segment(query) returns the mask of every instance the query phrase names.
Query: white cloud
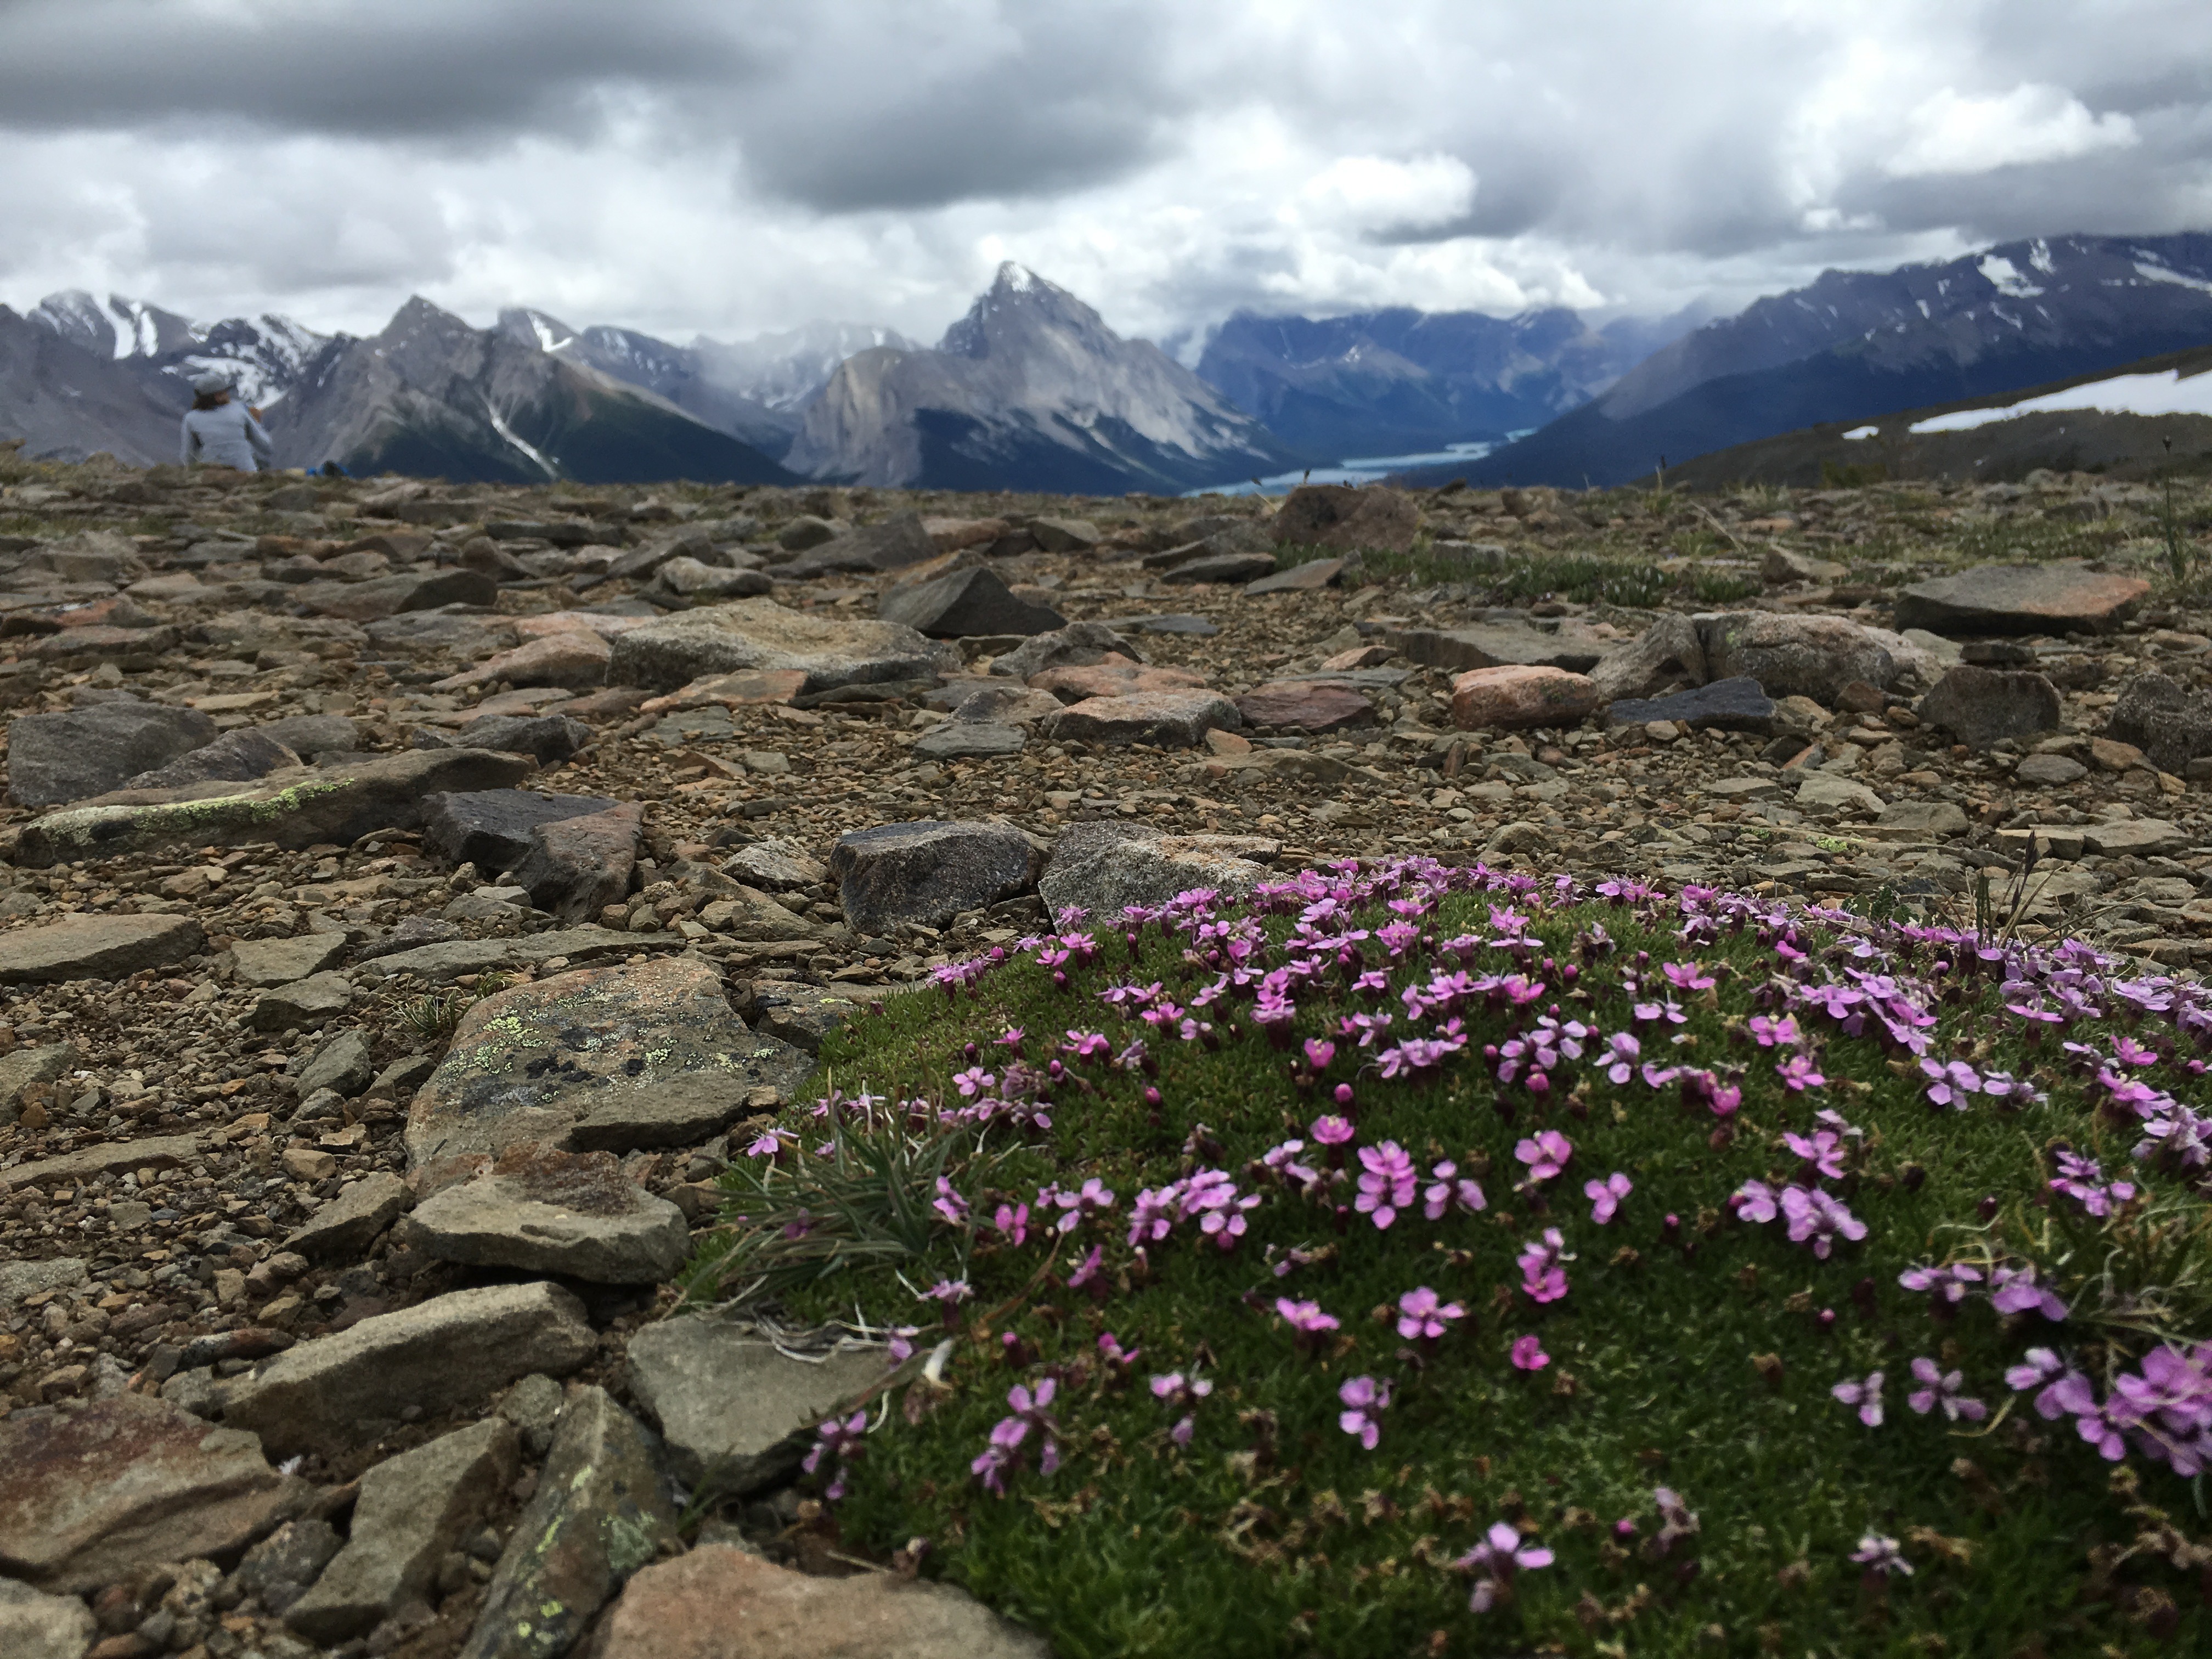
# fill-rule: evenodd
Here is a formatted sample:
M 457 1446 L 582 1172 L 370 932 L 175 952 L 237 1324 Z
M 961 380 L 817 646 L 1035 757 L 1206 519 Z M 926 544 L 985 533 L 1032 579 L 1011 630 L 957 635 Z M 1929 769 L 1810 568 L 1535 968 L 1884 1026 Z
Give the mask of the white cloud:
M 2140 141 L 2134 122 L 2124 113 L 2094 115 L 2077 99 L 2055 86 L 2023 84 L 2001 94 L 1968 95 L 1946 86 L 1912 110 L 1906 118 L 1907 137 L 1885 164 L 1885 171 L 1897 178 L 1982 173 L 2002 167 L 2053 162 L 2136 146 Z

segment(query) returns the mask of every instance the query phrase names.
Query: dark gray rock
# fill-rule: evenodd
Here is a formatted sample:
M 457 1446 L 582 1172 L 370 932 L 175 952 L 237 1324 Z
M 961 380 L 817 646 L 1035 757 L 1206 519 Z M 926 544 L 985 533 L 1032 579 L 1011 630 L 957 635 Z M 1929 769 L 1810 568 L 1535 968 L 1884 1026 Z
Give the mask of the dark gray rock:
M 364 1092 L 375 1075 L 371 1047 L 367 1036 L 359 1030 L 347 1030 L 331 1038 L 319 1048 L 295 1080 L 295 1091 L 301 1100 L 325 1088 L 349 1099 Z
M 1923 725 L 1947 731 L 1958 741 L 1979 752 L 2006 738 L 2027 738 L 2057 728 L 2062 717 L 2062 697 L 2051 682 L 2040 673 L 1966 666 L 1950 669 L 1918 702 L 1917 712 Z
M 216 781 L 243 781 L 258 779 L 277 770 L 299 765 L 301 758 L 296 752 L 258 728 L 243 727 L 228 732 L 161 767 L 134 776 L 119 787 L 125 789 L 164 788 Z
M 165 765 L 218 738 L 218 729 L 210 716 L 193 709 L 130 701 L 106 702 L 56 713 L 19 715 L 9 726 L 7 800 L 16 805 L 46 806 L 88 799 L 118 789 L 128 780 Z
M 1071 705 L 1043 724 L 1044 733 L 1055 740 L 1076 740 L 1112 745 L 1142 742 L 1165 748 L 1195 748 L 1204 742 L 1208 729 L 1237 730 L 1243 722 L 1236 704 L 1214 691 L 1190 690 L 1091 696 Z
M 460 1652 L 460 1659 L 552 1659 L 572 1648 L 602 1607 L 629 1577 L 677 1539 L 677 1522 L 647 1434 L 602 1389 L 589 1386 L 570 1398 L 556 1422 L 552 1445 L 533 1497 L 518 1521 L 490 1581 L 477 1620 Z
M 592 740 L 591 727 L 567 715 L 494 715 L 479 718 L 460 729 L 456 738 L 459 745 L 531 755 L 542 766 L 550 767 L 568 759 Z
M 1023 681 L 1053 668 L 1096 665 L 1114 653 L 1139 664 L 1146 659 L 1139 647 L 1110 627 L 1100 623 L 1079 621 L 1049 633 L 1033 636 L 1012 651 L 994 658 L 989 673 Z
M 1170 585 L 1188 585 L 1200 583 L 1246 583 L 1270 575 L 1276 569 L 1276 561 L 1272 552 L 1207 551 L 1173 565 L 1159 579 Z
M 2175 775 L 2184 775 L 2191 761 L 2212 755 L 2212 693 L 2191 690 L 2166 675 L 2154 672 L 2136 676 L 2124 685 L 2109 713 L 2105 736 L 2139 747 L 2156 768 Z
M 939 552 L 915 511 L 897 514 L 878 524 L 854 529 L 799 554 L 781 567 L 781 574 L 797 578 L 834 573 L 883 573 L 927 562 L 938 556 Z
M 495 577 L 483 571 L 458 567 L 426 573 L 408 573 L 356 582 L 313 582 L 299 588 L 295 600 L 316 614 L 364 623 L 388 618 L 400 613 L 431 610 L 451 605 L 490 606 L 497 602 L 500 586 Z
M 341 1540 L 327 1522 L 313 1517 L 289 1522 L 246 1553 L 233 1577 L 234 1586 L 271 1612 L 281 1613 L 301 1599 L 341 1548 Z
M 1611 704 L 1607 718 L 1613 726 L 1639 725 L 1658 720 L 1681 721 L 1694 728 L 1767 732 L 1772 729 L 1778 708 L 1754 678 L 1739 676 L 1658 699 L 1620 699 Z
M 884 620 L 903 623 L 930 637 L 948 638 L 987 635 L 1036 635 L 1063 627 L 1066 620 L 1051 609 L 1017 598 L 994 569 L 976 567 L 893 590 L 878 605 L 878 613 Z
M 285 1242 L 285 1248 L 315 1260 L 351 1260 L 360 1257 L 383 1231 L 414 1205 L 414 1192 L 400 1176 L 378 1171 L 345 1186 L 337 1197 L 323 1204 Z
M 642 833 L 642 807 L 631 803 L 614 805 L 603 811 L 540 823 L 532 828 L 528 849 L 512 871 L 514 883 L 528 893 L 533 907 L 572 922 L 595 920 L 602 908 L 627 896 L 635 866 L 636 852 Z
M 1027 734 L 1021 726 L 956 717 L 932 727 L 917 739 L 911 752 L 918 758 L 934 759 L 1002 757 L 1019 753 L 1026 744 Z
M 2039 565 L 1984 566 L 1906 587 L 1896 603 L 1894 626 L 1900 630 L 1917 627 L 1943 635 L 2023 635 L 2108 630 L 2126 618 L 2150 592 L 2150 584 L 2140 578 L 2093 571 L 2081 562 L 2063 561 Z
M 829 860 L 831 876 L 840 883 L 840 896 L 847 922 L 862 936 L 878 936 L 904 922 L 939 927 L 956 915 L 1031 890 L 1041 860 L 1025 836 L 1011 827 L 989 823 L 925 820 L 852 831 L 838 838 Z
M 512 1423 L 492 1416 L 375 1464 L 362 1475 L 347 1541 L 306 1595 L 290 1605 L 284 1622 L 319 1644 L 334 1644 L 366 1633 L 409 1601 L 432 1595 L 440 1565 L 486 1516 L 514 1477 L 520 1463 L 519 1437 Z
M 505 872 L 520 864 L 530 850 L 532 832 L 540 825 L 610 811 L 620 804 L 609 798 L 567 795 L 514 789 L 436 794 L 424 799 L 423 839 L 424 848 L 450 865 L 473 863 L 482 871 Z M 393 947 L 399 949 L 439 941 L 424 938 Z

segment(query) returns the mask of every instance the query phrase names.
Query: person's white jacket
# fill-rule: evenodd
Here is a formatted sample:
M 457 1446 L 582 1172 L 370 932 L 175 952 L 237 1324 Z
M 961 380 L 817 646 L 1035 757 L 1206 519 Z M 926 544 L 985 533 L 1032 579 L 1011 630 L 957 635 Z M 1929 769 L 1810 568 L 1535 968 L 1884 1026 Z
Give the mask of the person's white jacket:
M 191 410 L 182 417 L 182 461 L 187 465 L 200 464 L 226 466 L 246 471 L 263 471 L 272 465 L 273 447 L 267 434 L 246 407 L 234 399 L 213 408 Z

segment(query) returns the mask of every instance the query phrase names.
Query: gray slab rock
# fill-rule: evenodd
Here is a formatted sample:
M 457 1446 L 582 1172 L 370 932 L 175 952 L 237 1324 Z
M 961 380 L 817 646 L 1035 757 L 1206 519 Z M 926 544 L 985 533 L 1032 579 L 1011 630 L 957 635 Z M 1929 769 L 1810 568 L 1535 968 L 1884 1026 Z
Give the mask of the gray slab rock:
M 842 835 L 828 861 L 848 925 L 863 936 L 879 935 L 904 922 L 938 927 L 958 915 L 1030 890 L 1042 860 L 1025 836 L 1011 826 L 989 823 L 925 820 L 877 826 Z
M 626 631 L 613 641 L 609 683 L 665 691 L 675 690 L 703 675 L 750 670 L 791 670 L 805 674 L 800 692 L 819 692 L 846 685 L 921 679 L 931 681 L 959 669 L 958 650 L 896 623 L 841 619 L 790 610 L 761 597 L 717 607 L 698 608 Z
M 933 639 L 984 635 L 1036 635 L 1064 627 L 1066 619 L 1053 610 L 1016 597 L 994 569 L 981 568 L 957 571 L 932 580 L 895 589 L 878 603 L 878 615 L 885 620 L 904 624 Z
M 529 755 L 544 768 L 567 761 L 592 740 L 592 730 L 583 722 L 563 715 L 489 715 L 471 721 L 456 733 L 456 741 L 462 745 Z
M 2142 578 L 2093 571 L 2082 562 L 2062 561 L 2044 564 L 1980 567 L 1907 586 L 1894 605 L 1898 629 L 1924 629 L 1940 635 L 2020 635 L 2108 631 L 2127 618 L 2152 590 Z
M 461 1650 L 460 1659 L 550 1659 L 572 1647 L 602 1606 L 676 1537 L 676 1521 L 646 1432 L 603 1389 L 594 1387 L 580 1390 L 562 1409 L 535 1495 L 522 1513 L 488 1586 L 478 1618 Z
M 12 1659 L 80 1659 L 100 1635 L 98 1623 L 83 1601 L 76 1596 L 51 1595 L 10 1579 L 0 1578 L 0 1651 Z
M 697 1143 L 742 1115 L 787 1101 L 811 1066 L 805 1054 L 750 1030 L 730 1008 L 717 970 L 697 960 L 673 959 L 554 975 L 483 999 L 465 1015 L 445 1058 L 414 1101 L 405 1133 L 410 1159 L 416 1167 L 530 1141 L 578 1152 Z
M 1966 835 L 1971 824 L 1963 810 L 1955 804 L 1946 801 L 1898 801 L 1883 807 L 1875 821 L 1884 830 L 1902 831 L 1933 838 Z
M 371 1046 L 366 1036 L 359 1030 L 348 1030 L 333 1036 L 320 1048 L 295 1080 L 295 1092 L 301 1099 L 326 1088 L 348 1099 L 359 1095 L 368 1088 L 374 1074 Z
M 327 751 L 353 751 L 359 747 L 359 730 L 352 720 L 336 714 L 301 714 L 266 722 L 252 729 L 306 758 Z
M 683 945 L 681 936 L 664 933 L 635 933 L 589 925 L 514 938 L 445 941 L 392 953 L 362 963 L 360 971 L 371 975 L 410 975 L 433 982 L 448 982 L 461 975 L 479 972 L 512 963 L 541 964 L 558 957 L 572 967 Z
M 50 1184 L 139 1168 L 173 1169 L 203 1155 L 205 1142 L 197 1135 L 181 1134 L 144 1138 L 125 1142 L 105 1142 L 55 1157 L 0 1169 L 0 1188 Z
M 1869 817 L 1880 815 L 1885 805 L 1875 791 L 1846 777 L 1823 772 L 1808 775 L 1798 787 L 1795 799 L 1799 806 L 1829 811 L 1847 811 Z
M 284 986 L 321 972 L 337 962 L 346 951 L 346 941 L 343 934 L 307 934 L 298 938 L 240 940 L 231 949 L 234 977 L 240 983 L 258 989 Z
M 694 1486 L 709 1479 L 717 1491 L 743 1496 L 795 1473 L 814 1426 L 884 1378 L 890 1368 L 884 1350 L 874 1348 L 834 1351 L 819 1363 L 789 1358 L 745 1325 L 711 1315 L 669 1318 L 647 1326 L 629 1340 L 629 1382 L 635 1399 L 661 1429 L 678 1477 Z
M 1146 660 L 1141 649 L 1114 629 L 1096 622 L 1078 621 L 1050 633 L 1032 636 L 1015 649 L 993 659 L 988 672 L 994 677 L 1009 677 L 1019 683 L 1054 668 L 1093 666 L 1114 654 L 1140 664 Z
M 917 512 L 908 511 L 895 514 L 878 524 L 852 529 L 810 548 L 781 567 L 781 574 L 803 578 L 833 573 L 883 573 L 927 562 L 939 553 Z
M 1623 698 L 1612 702 L 1606 716 L 1611 726 L 1641 725 L 1659 720 L 1684 722 L 1693 728 L 1768 732 L 1774 731 L 1778 708 L 1755 679 L 1739 676 L 1659 698 Z
M 1043 724 L 1044 734 L 1057 741 L 1084 741 L 1115 746 L 1134 743 L 1182 749 L 1199 747 L 1208 730 L 1238 730 L 1243 722 L 1235 703 L 1216 692 L 1194 690 L 1138 692 L 1119 696 L 1093 696 L 1070 705 Z
M 497 603 L 499 583 L 491 574 L 462 566 L 427 573 L 405 573 L 356 582 L 311 582 L 300 587 L 294 599 L 316 614 L 362 623 L 374 622 L 407 612 L 430 611 L 451 605 L 489 607 Z
M 39 807 L 80 800 L 112 791 L 138 775 L 162 766 L 216 739 L 219 732 L 211 717 L 193 709 L 122 700 L 49 714 L 20 714 L 8 725 L 8 801 L 12 805 Z
M 2041 673 L 1963 665 L 1948 670 L 1918 703 L 1916 711 L 1923 725 L 1940 729 L 1974 750 L 1985 752 L 2003 738 L 2029 738 L 2057 728 L 2063 715 L 2063 700 L 2052 682 Z
M 809 1576 L 726 1542 L 708 1541 L 675 1559 L 651 1565 L 638 1573 L 606 1618 L 593 1659 L 1048 1659 L 1049 1649 L 1043 1638 L 1008 1621 L 953 1585 L 880 1573 L 836 1579 Z
M 1164 836 L 1148 827 L 1109 823 L 1076 824 L 1060 836 L 1038 887 L 1052 914 L 1067 926 L 1078 909 L 1106 924 L 1131 907 L 1158 908 L 1184 891 L 1209 889 L 1231 900 L 1242 897 L 1269 873 L 1265 866 L 1279 854 L 1280 843 L 1263 837 L 1206 835 Z
M 369 1317 L 338 1334 L 302 1342 L 228 1384 L 223 1401 L 225 1423 L 258 1433 L 271 1451 L 282 1455 L 376 1439 L 411 1405 L 429 1415 L 480 1402 L 519 1376 L 534 1372 L 563 1376 L 580 1367 L 596 1350 L 596 1338 L 574 1295 L 541 1281 L 453 1291 L 400 1311 Z
M 336 1197 L 325 1202 L 285 1240 L 284 1248 L 314 1260 L 353 1260 L 362 1255 L 377 1237 L 414 1205 L 416 1196 L 407 1182 L 394 1174 L 377 1171 L 344 1186 Z
M 126 789 L 167 788 L 211 781 L 243 781 L 258 779 L 276 771 L 301 765 L 301 755 L 258 728 L 245 727 L 234 730 L 156 769 L 143 772 L 116 787 Z
M 343 974 L 324 971 L 263 992 L 248 1015 L 251 1026 L 259 1031 L 281 1031 L 291 1029 L 314 1030 L 345 1012 L 352 1001 L 352 986 Z
M 38 869 L 58 861 L 109 857 L 157 848 L 272 841 L 283 848 L 299 849 L 326 842 L 344 846 L 377 830 L 419 828 L 424 797 L 433 793 L 513 787 L 535 768 L 528 758 L 499 751 L 463 748 L 382 755 L 329 766 L 276 773 L 250 785 L 211 782 L 171 791 L 126 792 L 41 817 L 22 828 L 14 862 Z
M 997 758 L 1019 754 L 1026 745 L 1028 733 L 1019 726 L 954 719 L 940 723 L 922 734 L 913 745 L 912 755 L 922 759 Z
M 56 982 L 87 979 L 120 979 L 145 969 L 167 966 L 199 952 L 205 941 L 200 924 L 191 917 L 155 914 L 130 915 L 73 915 L 50 924 L 0 933 L 0 983 Z
M 619 804 L 611 798 L 559 794 L 538 791 L 506 789 L 440 794 L 424 799 L 423 832 L 424 848 L 448 864 L 473 863 L 483 872 L 506 872 L 520 863 L 529 850 L 531 831 L 540 824 L 609 811 Z
M 596 813 L 542 822 L 532 828 L 528 849 L 511 872 L 513 883 L 528 894 L 532 907 L 570 922 L 588 921 L 629 894 L 642 833 L 642 806 L 627 802 Z
M 347 1541 L 309 1591 L 285 1612 L 285 1624 L 319 1644 L 335 1644 L 364 1634 L 410 1599 L 429 1599 L 442 1559 L 483 1520 L 518 1472 L 520 1449 L 515 1428 L 502 1418 L 493 1416 L 374 1465 L 362 1475 Z
M 269 1611 L 280 1613 L 298 1601 L 340 1549 L 342 1540 L 326 1521 L 313 1517 L 290 1521 L 247 1551 L 233 1576 L 233 1584 Z
M 743 883 L 761 889 L 777 890 L 811 886 L 828 878 L 828 868 L 798 843 L 788 839 L 771 837 L 737 848 L 722 865 L 723 872 Z
M 141 1395 L 127 1394 L 67 1409 L 18 1412 L 0 1421 L 0 1573 L 52 1592 L 77 1593 L 118 1582 L 143 1567 L 239 1550 L 306 1509 L 316 1489 L 270 1467 L 258 1438 L 234 1425 L 218 1429 L 171 1404 Z
M 1386 629 L 1382 641 L 1407 660 L 1456 672 L 1504 665 L 1548 666 L 1587 674 L 1619 641 L 1592 633 L 1586 624 L 1566 620 L 1554 630 L 1522 623 L 1478 623 L 1449 630 L 1414 628 Z
M 507 1267 L 603 1284 L 656 1284 L 673 1277 L 689 1252 L 689 1227 L 682 1210 L 627 1179 L 611 1152 L 567 1153 L 518 1142 L 472 1178 L 445 1187 L 420 1203 L 403 1225 L 406 1239 L 434 1258 L 478 1267 Z
M 28 1297 L 50 1291 L 82 1287 L 89 1282 L 87 1264 L 82 1258 L 64 1257 L 35 1261 L 13 1261 L 0 1262 L 0 1308 L 15 1308 Z

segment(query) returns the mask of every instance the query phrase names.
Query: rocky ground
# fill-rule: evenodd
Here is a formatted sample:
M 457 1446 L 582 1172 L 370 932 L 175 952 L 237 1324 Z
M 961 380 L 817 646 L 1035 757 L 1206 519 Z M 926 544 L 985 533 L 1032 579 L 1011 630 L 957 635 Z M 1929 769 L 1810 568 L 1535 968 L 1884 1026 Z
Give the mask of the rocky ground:
M 2204 789 L 2212 780 L 2212 617 L 2174 568 L 2204 549 L 2191 502 L 2095 479 L 1711 496 L 1312 490 L 1280 503 L 716 488 L 523 490 L 0 463 L 0 697 L 9 720 L 0 908 L 0 1607 L 9 1656 L 449 1655 L 1030 1651 L 1026 1638 L 896 1560 L 846 1558 L 793 1479 L 811 1425 L 889 1374 L 881 1336 L 665 1315 L 718 1173 L 759 1114 L 805 1089 L 823 1035 L 897 989 L 1080 908 L 1094 914 L 1311 861 L 1419 852 L 1719 885 L 2082 934 L 2174 969 L 2212 958 Z

